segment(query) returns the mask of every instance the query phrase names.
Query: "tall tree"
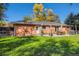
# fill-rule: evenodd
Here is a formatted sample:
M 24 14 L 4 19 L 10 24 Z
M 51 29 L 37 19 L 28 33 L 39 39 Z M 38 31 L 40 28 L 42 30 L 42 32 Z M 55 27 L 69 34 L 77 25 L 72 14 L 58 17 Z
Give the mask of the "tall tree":
M 32 20 L 39 21 L 43 21 L 56 22 L 60 22 L 58 15 L 54 14 L 52 10 L 53 9 L 44 9 L 43 5 L 41 4 L 35 4 L 33 9 L 34 13 L 34 19 Z
M 5 21 L 5 17 L 6 17 L 4 12 L 6 11 L 7 7 L 8 4 L 4 3 L 0 3 L 0 25 L 2 25 Z
M 53 13 L 52 9 L 48 9 L 47 12 L 47 21 L 55 22 L 59 22 L 60 24 L 60 21 L 58 15 L 57 15 L 54 13 Z
M 72 29 L 76 30 L 75 31 L 76 34 L 77 32 L 79 29 L 78 30 L 79 26 L 78 27 L 79 23 L 79 14 L 74 15 L 72 12 L 66 19 L 65 22 L 65 24 L 72 25 Z
M 74 24 L 76 35 L 77 33 L 79 29 L 78 30 L 79 26 L 79 14 L 78 14 L 74 16 L 74 20 L 73 23 L 74 21 L 73 25 Z
M 65 21 L 65 24 L 72 25 L 73 23 L 74 18 L 74 14 L 72 13 L 70 13 L 67 17 Z
M 41 4 L 34 4 L 34 8 L 33 9 L 35 18 L 33 19 L 36 21 L 41 21 L 42 19 L 43 14 L 42 16 L 43 9 L 43 5 Z
M 34 8 L 33 9 L 34 13 L 38 16 L 42 11 L 43 13 L 43 5 L 41 4 L 34 4 Z

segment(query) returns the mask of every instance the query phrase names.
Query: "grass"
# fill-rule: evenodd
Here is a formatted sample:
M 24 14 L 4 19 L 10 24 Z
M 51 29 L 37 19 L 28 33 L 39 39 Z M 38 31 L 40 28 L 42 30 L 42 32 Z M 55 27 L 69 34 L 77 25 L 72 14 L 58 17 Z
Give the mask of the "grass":
M 10 37 L 0 38 L 0 56 L 78 56 L 79 54 L 79 35 L 74 35 L 74 36 L 60 37 L 47 37 L 35 36 L 21 37 Z

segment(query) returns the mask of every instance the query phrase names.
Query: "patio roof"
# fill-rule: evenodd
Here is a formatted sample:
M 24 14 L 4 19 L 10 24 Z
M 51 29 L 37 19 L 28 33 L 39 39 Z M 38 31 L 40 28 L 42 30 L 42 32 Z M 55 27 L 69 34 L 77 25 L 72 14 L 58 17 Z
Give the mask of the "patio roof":
M 15 24 L 22 25 L 20 24 L 25 25 L 42 25 L 55 26 L 68 26 L 70 25 L 60 23 L 50 22 L 43 21 L 41 22 L 35 22 L 31 21 L 33 22 L 26 22 L 28 23 L 24 22 L 16 22 L 12 24 Z
M 6 24 L 0 25 L 0 27 L 13 27 L 13 24 L 12 23 L 8 23 Z

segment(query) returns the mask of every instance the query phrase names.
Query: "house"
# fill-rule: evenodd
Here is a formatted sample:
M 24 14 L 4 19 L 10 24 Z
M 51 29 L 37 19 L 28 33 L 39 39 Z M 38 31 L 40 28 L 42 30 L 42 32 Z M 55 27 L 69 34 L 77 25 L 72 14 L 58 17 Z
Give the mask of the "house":
M 70 30 L 70 26 L 65 24 L 57 23 L 51 22 L 47 22 L 43 21 L 45 22 L 29 22 L 25 23 L 23 22 L 19 22 L 13 23 L 14 31 L 14 35 L 17 36 L 22 36 L 35 35 L 39 35 L 37 36 L 42 35 L 51 35 L 52 36 L 56 34 L 57 35 L 62 35 L 69 34 Z
M 39 35 L 37 36 L 41 35 L 41 36 L 45 35 L 49 36 L 58 35 L 62 35 L 69 34 L 70 30 L 70 26 L 65 24 L 58 23 L 52 22 L 44 22 L 46 21 L 39 22 L 35 22 L 31 21 L 33 22 L 26 22 L 28 23 L 23 22 L 19 22 L 9 23 L 8 26 L 0 27 L 0 35 L 1 35 L 7 36 L 5 35 L 13 36 L 28 36 L 33 35 L 31 36 Z

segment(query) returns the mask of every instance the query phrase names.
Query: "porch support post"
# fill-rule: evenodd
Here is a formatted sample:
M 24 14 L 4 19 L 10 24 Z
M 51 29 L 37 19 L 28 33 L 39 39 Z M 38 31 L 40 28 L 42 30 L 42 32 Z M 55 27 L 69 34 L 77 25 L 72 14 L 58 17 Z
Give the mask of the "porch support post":
M 16 36 L 16 27 L 14 27 L 14 36 Z
M 50 24 L 50 36 L 52 36 L 52 32 L 51 28 L 52 26 Z

